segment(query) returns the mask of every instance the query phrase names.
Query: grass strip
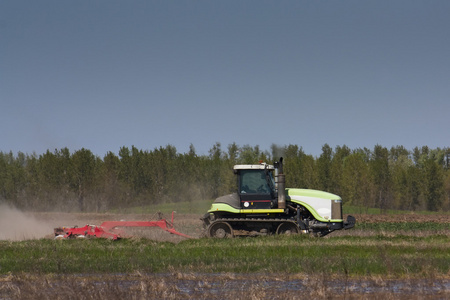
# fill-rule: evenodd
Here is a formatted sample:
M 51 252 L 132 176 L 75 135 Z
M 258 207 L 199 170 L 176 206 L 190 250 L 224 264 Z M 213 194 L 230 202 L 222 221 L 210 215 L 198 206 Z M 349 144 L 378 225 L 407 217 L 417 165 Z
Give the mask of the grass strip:
M 380 235 L 368 237 L 336 237 L 324 239 L 311 238 L 307 236 L 276 236 L 252 238 L 240 238 L 223 240 L 213 239 L 188 240 L 175 244 L 164 242 L 159 243 L 146 239 L 130 239 L 115 241 L 100 239 L 70 240 L 50 240 L 46 239 L 16 242 L 0 242 L 0 274 L 16 273 L 71 274 L 128 273 L 137 271 L 149 273 L 182 272 L 213 273 L 231 272 L 236 273 L 288 273 L 321 274 L 353 276 L 370 276 L 379 275 L 391 277 L 426 278 L 431 276 L 448 277 L 450 266 L 450 238 L 445 235 L 436 235 L 425 237 L 400 236 L 390 237 Z

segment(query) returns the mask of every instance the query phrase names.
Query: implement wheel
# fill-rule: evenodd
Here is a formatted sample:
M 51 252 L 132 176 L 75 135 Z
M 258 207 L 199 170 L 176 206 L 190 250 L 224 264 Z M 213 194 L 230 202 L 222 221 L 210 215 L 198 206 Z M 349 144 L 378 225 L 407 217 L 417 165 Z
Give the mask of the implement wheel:
M 288 222 L 284 222 L 286 223 L 281 223 L 278 227 L 276 231 L 276 234 L 287 234 L 285 235 L 294 234 L 298 234 L 299 232 L 298 226 L 294 223 Z
M 208 229 L 207 232 L 208 237 L 217 238 L 230 238 L 234 236 L 232 227 L 226 222 L 217 222 L 211 224 Z

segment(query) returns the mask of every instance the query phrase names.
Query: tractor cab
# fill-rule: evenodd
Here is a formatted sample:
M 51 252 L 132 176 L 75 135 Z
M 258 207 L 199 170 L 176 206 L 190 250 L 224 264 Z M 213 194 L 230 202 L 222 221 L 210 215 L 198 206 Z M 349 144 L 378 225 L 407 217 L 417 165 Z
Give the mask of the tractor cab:
M 276 207 L 277 197 L 277 193 L 275 181 L 273 175 L 274 166 L 263 163 L 258 165 L 234 165 L 234 171 L 237 176 L 238 185 L 238 193 L 241 209 L 269 209 Z

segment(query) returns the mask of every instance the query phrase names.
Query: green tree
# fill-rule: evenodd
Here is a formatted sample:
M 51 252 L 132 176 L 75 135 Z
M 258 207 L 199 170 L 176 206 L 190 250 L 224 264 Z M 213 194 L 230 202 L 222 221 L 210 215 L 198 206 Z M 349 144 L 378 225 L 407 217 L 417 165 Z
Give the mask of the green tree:
M 322 146 L 322 152 L 320 156 L 317 160 L 317 168 L 319 183 L 319 188 L 326 191 L 330 190 L 331 184 L 331 164 L 333 156 L 333 151 L 331 147 L 327 144 L 326 144 Z
M 334 155 L 331 162 L 330 173 L 330 192 L 340 195 L 342 194 L 342 190 L 341 186 L 343 173 L 343 163 L 345 158 L 351 154 L 351 150 L 345 145 L 341 146 L 338 146 L 335 148 Z
M 318 173 L 316 169 L 316 163 L 314 157 L 311 155 L 306 155 L 306 154 L 301 156 L 300 160 L 301 176 L 301 187 L 311 189 L 318 189 L 319 187 L 319 182 Z
M 236 143 L 231 143 L 233 144 L 228 145 L 227 149 L 228 151 L 228 158 L 229 162 L 233 165 L 236 164 L 238 159 L 240 150 Z
M 302 168 L 301 162 L 301 158 L 305 155 L 302 149 L 295 145 L 290 144 L 290 145 L 284 147 L 283 154 L 284 152 L 284 164 L 283 169 L 286 176 L 286 187 L 291 187 L 304 188 L 304 178 L 303 174 L 304 170 Z
M 104 208 L 107 209 L 111 207 L 121 207 L 123 203 L 123 189 L 122 184 L 119 179 L 119 176 L 121 164 L 120 159 L 113 153 L 109 151 L 104 157 L 102 166 L 101 175 L 102 188 L 103 192 L 101 196 Z
M 445 199 L 446 199 L 444 204 L 443 207 L 444 210 L 447 211 L 450 209 L 450 173 L 448 168 L 445 173 L 444 185 L 445 193 Z
M 196 151 L 196 150 L 193 144 L 191 143 L 189 147 L 189 150 L 188 155 L 192 157 L 196 157 L 197 156 Z
M 422 207 L 421 200 L 422 187 L 423 183 L 422 178 L 423 178 L 421 170 L 415 165 L 410 165 L 407 169 L 406 179 L 407 193 L 405 197 L 406 200 L 409 200 L 406 205 L 405 209 L 414 211 Z
M 77 199 L 78 207 L 80 211 L 85 211 L 85 199 L 87 195 L 91 192 L 96 182 L 96 158 L 91 151 L 83 148 L 74 153 L 72 156 L 72 160 L 73 166 L 72 172 L 73 178 L 72 183 L 72 187 L 77 194 Z
M 27 182 L 25 190 L 24 189 L 26 199 L 24 199 L 25 202 L 23 206 L 29 209 L 35 210 L 41 208 L 40 193 L 41 189 L 39 179 L 39 171 L 38 158 L 34 155 L 30 156 L 27 156 L 26 161 L 25 169 L 26 177 L 26 182 Z
M 442 208 L 442 204 L 444 199 L 445 192 L 444 185 L 444 176 L 442 168 L 438 164 L 434 159 L 430 158 L 424 161 L 425 180 L 426 184 L 425 192 L 427 207 L 428 210 L 433 211 L 437 211 Z
M 389 153 L 389 165 L 391 177 L 390 178 L 392 191 L 391 191 L 393 200 L 391 207 L 398 209 L 403 209 L 407 207 L 412 207 L 412 200 L 415 196 L 413 190 L 410 186 L 413 177 L 408 174 L 409 170 L 414 171 L 409 168 L 413 166 L 413 162 L 409 157 L 410 153 L 402 146 L 398 146 L 396 147 L 392 147 Z
M 244 145 L 240 150 L 238 161 L 239 164 L 257 164 L 261 153 L 260 152 L 259 146 L 251 147 L 253 146 L 248 145 Z
M 394 147 L 391 147 L 390 151 L 389 152 L 389 160 L 395 162 L 399 160 L 404 160 L 404 159 L 409 157 L 410 153 L 404 146 L 398 146 Z
M 210 199 L 236 190 L 236 179 L 232 172 L 233 164 L 244 163 L 253 164 L 263 161 L 269 163 L 284 156 L 284 169 L 288 187 L 310 188 L 326 190 L 340 195 L 345 203 L 366 207 L 410 209 L 448 210 L 450 206 L 450 171 L 447 166 L 447 155 L 449 148 L 430 149 L 426 146 L 416 147 L 410 152 L 402 146 L 391 147 L 389 151 L 378 144 L 372 151 L 366 148 L 351 150 L 346 145 L 336 147 L 334 151 L 326 143 L 322 148 L 322 154 L 318 158 L 305 154 L 302 148 L 297 145 L 279 146 L 271 144 L 271 154 L 255 146 L 246 145 L 241 148 L 235 143 L 228 145 L 226 153 L 222 151 L 220 143 L 215 143 L 207 155 L 197 155 L 192 144 L 187 154 L 179 154 L 174 146 L 159 147 L 151 151 L 122 147 L 118 156 L 110 152 L 102 159 L 95 156 L 88 150 L 83 148 L 71 155 L 69 149 L 47 151 L 41 155 L 26 155 L 20 152 L 15 156 L 12 152 L 6 153 L 0 152 L 0 199 L 22 208 L 37 210 L 70 210 L 75 209 L 87 211 L 126 207 L 162 202 L 191 201 L 195 199 Z
M 389 158 L 388 149 L 377 144 L 374 148 L 372 160 L 370 162 L 371 171 L 375 186 L 376 190 L 375 203 L 376 207 L 384 210 L 388 208 L 389 200 L 389 192 L 390 174 L 388 156 Z
M 38 209 L 69 210 L 68 203 L 73 195 L 71 191 L 71 177 L 72 161 L 70 152 L 68 148 L 64 148 L 59 150 L 55 149 L 53 153 L 48 150 L 44 154 L 40 156 L 36 168 L 37 181 L 39 185 L 38 197 L 42 200 L 40 205 L 35 205 L 40 208 Z
M 127 185 L 127 186 L 131 186 L 132 176 L 131 171 L 132 173 L 132 167 L 131 154 L 130 150 L 126 147 L 124 146 L 122 147 L 121 147 L 119 151 L 120 165 L 119 179 Z
M 0 197 L 16 205 L 20 191 L 26 186 L 25 178 L 26 180 L 24 165 L 25 167 L 25 159 L 24 154 L 19 152 L 17 159 L 12 152 L 5 154 L 0 152 Z
M 209 151 L 209 162 L 206 170 L 204 171 L 207 175 L 207 180 L 209 183 L 210 189 L 209 193 L 213 198 L 217 198 L 221 193 L 221 187 L 223 183 L 223 159 L 224 155 L 221 148 L 221 145 L 218 141 Z
M 364 153 L 356 151 L 344 158 L 343 162 L 342 187 L 341 185 L 343 203 L 347 204 L 356 205 L 360 207 L 369 208 L 371 196 L 373 190 L 370 178 L 370 175 L 367 163 L 365 162 Z

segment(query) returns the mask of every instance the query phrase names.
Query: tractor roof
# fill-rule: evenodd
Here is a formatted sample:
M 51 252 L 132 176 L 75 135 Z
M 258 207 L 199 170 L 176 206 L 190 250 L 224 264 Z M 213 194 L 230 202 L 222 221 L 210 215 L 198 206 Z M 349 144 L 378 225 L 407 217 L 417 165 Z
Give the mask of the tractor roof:
M 265 163 L 260 163 L 262 164 L 248 165 L 236 165 L 234 166 L 234 170 L 241 170 L 258 169 L 262 169 L 262 170 L 266 169 L 273 170 L 274 168 L 274 166 L 273 165 L 269 165 Z

